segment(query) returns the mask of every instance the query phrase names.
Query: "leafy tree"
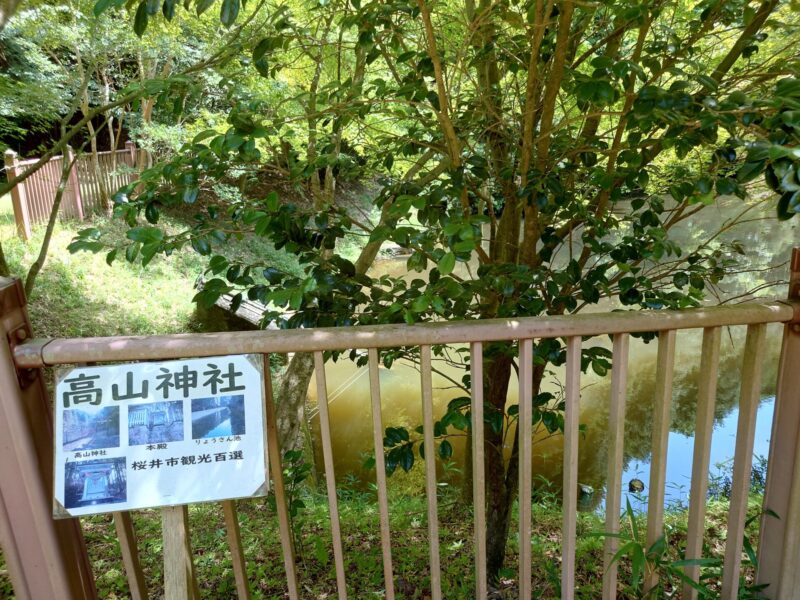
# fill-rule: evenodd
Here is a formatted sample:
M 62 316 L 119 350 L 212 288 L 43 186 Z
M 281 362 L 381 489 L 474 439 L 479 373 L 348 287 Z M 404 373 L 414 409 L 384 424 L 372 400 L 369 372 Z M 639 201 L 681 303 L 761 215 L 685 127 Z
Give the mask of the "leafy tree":
M 220 35 L 217 26 L 197 27 L 179 44 L 175 41 L 182 30 L 180 20 L 170 26 L 159 25 L 146 48 L 141 46 L 128 25 L 111 14 L 95 16 L 93 2 L 74 3 L 66 6 L 35 2 L 20 11 L 0 33 L 0 62 L 9 67 L 0 71 L 0 148 L 16 148 L 23 142 L 30 148 L 35 141 L 40 158 L 23 172 L 0 183 L 0 197 L 5 195 L 72 144 L 78 153 L 90 145 L 95 168 L 100 169 L 97 159 L 98 139 L 108 139 L 109 148 L 119 148 L 124 126 L 146 134 L 153 108 L 155 95 L 167 92 L 189 112 L 206 99 L 196 82 L 211 69 L 226 64 L 237 52 L 241 37 L 247 39 L 249 19 L 233 30 Z M 68 171 L 64 170 L 60 190 L 56 195 L 43 244 L 26 280 L 26 289 L 30 290 L 49 250 L 50 235 L 55 222 Z M 0 275 L 9 276 L 9 269 L 0 244 Z M 171 56 L 179 48 L 184 51 L 176 59 Z
M 235 306 L 245 296 L 270 305 L 264 319 L 286 327 L 343 326 L 471 318 L 507 318 L 574 313 L 607 297 L 629 310 L 695 307 L 724 276 L 736 252 L 712 238 L 682 249 L 669 234 L 723 194 L 746 198 L 763 180 L 779 194 L 778 217 L 787 219 L 800 210 L 800 83 L 795 20 L 789 2 L 734 0 L 647 0 L 625 3 L 542 0 L 333 2 L 276 4 L 265 7 L 260 40 L 242 60 L 257 73 L 288 88 L 298 80 L 294 65 L 308 59 L 310 46 L 325 45 L 313 73 L 333 72 L 349 57 L 352 75 L 331 76 L 326 84 L 286 98 L 278 107 L 243 97 L 228 117 L 228 129 L 199 134 L 174 157 L 142 173 L 141 181 L 118 192 L 115 211 L 130 224 L 127 244 L 110 250 L 109 257 L 148 261 L 188 244 L 208 258 L 209 279 L 197 301 L 210 305 L 223 293 L 233 294 Z M 372 222 L 354 215 L 328 197 L 304 207 L 281 202 L 277 194 L 199 205 L 194 226 L 176 234 L 156 226 L 161 208 L 196 202 L 200 190 L 240 167 L 278 160 L 269 149 L 285 147 L 301 119 L 308 123 L 305 158 L 292 153 L 290 174 L 300 183 L 344 161 L 337 139 L 351 139 L 369 158 L 369 168 L 383 183 Z M 503 565 L 511 505 L 518 489 L 516 406 L 506 407 L 507 388 L 519 362 L 516 343 L 489 344 L 484 349 L 489 571 L 494 579 Z M 419 277 L 370 276 L 363 261 L 352 262 L 339 253 L 341 239 L 354 231 L 365 235 L 371 252 L 387 241 L 409 250 L 408 269 Z M 564 362 L 565 350 L 559 339 L 535 343 L 533 357 L 534 420 L 555 433 L 562 426 L 558 399 L 539 392 L 547 368 Z M 224 253 L 230 236 L 261 236 L 298 257 L 306 272 L 300 277 L 264 263 L 242 263 Z M 390 468 L 413 466 L 415 437 L 400 427 L 386 433 Z M 455 401 L 437 426 L 439 455 L 449 457 L 448 431 L 470 427 L 466 401 Z M 582 367 L 605 373 L 611 360 L 602 348 L 584 345 Z M 73 250 L 103 248 L 102 232 L 90 228 L 73 241 Z M 157 6 L 143 1 L 136 10 L 135 27 L 141 33 Z M 240 8 L 238 0 L 222 1 L 221 21 L 230 26 Z M 414 355 L 402 349 L 384 354 L 384 362 Z M 509 458 L 503 455 L 504 439 L 514 439 Z M 175 3 L 165 0 L 161 8 L 168 17 Z M 200 14 L 212 4 L 201 0 L 194 5 Z

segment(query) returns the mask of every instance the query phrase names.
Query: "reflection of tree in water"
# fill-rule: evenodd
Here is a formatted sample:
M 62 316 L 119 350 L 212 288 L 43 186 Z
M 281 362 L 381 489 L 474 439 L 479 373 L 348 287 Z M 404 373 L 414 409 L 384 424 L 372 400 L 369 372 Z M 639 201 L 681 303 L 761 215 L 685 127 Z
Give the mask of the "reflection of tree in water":
M 634 389 L 629 388 L 625 433 L 625 450 L 626 462 L 631 459 L 643 460 L 650 457 L 652 440 L 653 403 L 655 380 L 655 363 L 649 362 L 636 369 L 632 363 L 629 378 L 634 378 Z M 689 343 L 693 348 L 680 351 L 676 358 L 674 375 L 671 423 L 670 430 L 692 436 L 695 430 L 698 386 L 700 373 L 700 336 L 698 333 Z M 738 406 L 741 381 L 742 352 L 744 347 L 744 328 L 737 328 L 732 331 L 733 338 L 723 339 L 720 355 L 715 408 L 715 425 Z M 762 378 L 762 396 L 774 393 L 776 372 L 780 343 L 780 331 L 770 331 L 764 362 L 764 370 Z
M 624 468 L 632 461 L 650 461 L 652 446 L 653 406 L 656 370 L 656 341 L 644 347 L 635 341 L 630 354 L 626 406 Z M 608 412 L 610 392 L 610 379 L 606 378 L 584 389 L 582 393 L 581 423 L 587 429 L 580 439 L 579 462 L 580 482 L 597 489 L 595 502 L 602 500 L 607 474 L 608 446 Z M 698 332 L 679 334 L 674 373 L 670 431 L 693 437 L 696 424 L 697 397 L 700 372 L 700 350 L 702 333 Z M 737 327 L 724 334 L 721 347 L 715 408 L 715 425 L 739 406 L 740 376 L 745 336 L 745 327 Z M 763 361 L 762 398 L 774 393 L 782 329 L 778 327 L 768 329 L 768 341 Z M 548 458 L 547 477 L 554 481 L 553 476 L 560 477 L 563 470 L 558 466 L 563 456 L 560 445 Z M 688 474 L 692 465 L 686 465 Z
M 205 437 L 232 435 L 240 435 L 245 433 L 244 395 L 192 399 L 192 435 L 194 439 Z

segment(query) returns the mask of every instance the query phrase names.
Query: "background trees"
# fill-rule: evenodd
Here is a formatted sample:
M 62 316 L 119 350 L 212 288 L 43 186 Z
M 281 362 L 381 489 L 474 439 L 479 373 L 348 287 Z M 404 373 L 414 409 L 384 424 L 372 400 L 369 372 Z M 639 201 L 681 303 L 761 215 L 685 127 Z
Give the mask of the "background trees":
M 239 0 L 224 0 L 217 8 L 223 25 L 250 18 L 249 36 L 231 45 L 232 59 L 215 73 L 230 109 L 225 120 L 199 133 L 114 196 L 116 213 L 130 224 L 127 242 L 109 249 L 108 259 L 149 260 L 189 244 L 208 259 L 208 279 L 197 301 L 210 305 L 223 293 L 260 300 L 269 307 L 264 318 L 287 328 L 572 313 L 610 298 L 613 306 L 648 309 L 696 306 L 734 263 L 737 248 L 726 247 L 714 236 L 682 249 L 669 235 L 721 195 L 747 196 L 763 182 L 774 191 L 780 219 L 800 211 L 798 130 L 800 126 L 797 32 L 789 3 L 730 0 L 577 3 L 572 0 L 430 2 L 416 1 L 239 4 Z M 507 387 L 517 368 L 518 352 L 514 344 L 493 344 L 484 349 L 489 533 L 489 566 L 495 577 L 502 564 L 517 476 L 516 406 L 506 406 Z M 559 399 L 538 392 L 549 367 L 564 362 L 564 348 L 550 339 L 534 345 L 534 420 L 553 432 L 561 426 Z M 308 201 L 290 205 L 276 193 L 258 194 L 244 186 L 222 201 L 196 202 L 222 180 L 267 172 L 285 176 Z M 225 254 L 225 241 L 240 236 L 261 236 L 298 257 L 303 275 Z M 354 168 L 358 156 L 365 159 L 359 170 L 381 182 L 372 214 L 364 215 L 337 200 L 335 180 Z M 408 251 L 409 277 L 370 276 L 368 268 L 380 246 L 388 241 Z M 282 407 L 291 439 L 311 371 L 301 356 L 293 366 L 292 397 L 284 390 Z M 135 6 L 134 30 L 148 37 L 160 8 L 167 20 L 181 11 L 171 0 Z M 194 225 L 176 234 L 158 228 L 159 211 L 186 204 L 197 206 Z M 394 464 L 410 468 L 417 447 L 413 431 L 387 436 Z M 151 93 L 156 111 L 181 119 L 187 109 L 173 87 Z M 437 427 L 440 433 L 470 426 L 466 404 L 455 402 Z M 585 343 L 584 366 L 603 373 L 610 365 L 606 350 Z M 102 232 L 91 228 L 74 241 L 73 250 L 105 248 Z M 359 257 L 344 256 L 342 240 L 355 234 L 364 240 Z M 382 356 L 388 367 L 397 358 L 414 358 L 410 351 L 400 349 Z M 187 7 L 202 14 L 213 5 L 203 0 Z M 502 450 L 505 438 L 514 440 L 508 458 Z M 448 456 L 450 445 L 442 441 L 437 451 Z M 117 3 L 99 2 L 97 12 Z

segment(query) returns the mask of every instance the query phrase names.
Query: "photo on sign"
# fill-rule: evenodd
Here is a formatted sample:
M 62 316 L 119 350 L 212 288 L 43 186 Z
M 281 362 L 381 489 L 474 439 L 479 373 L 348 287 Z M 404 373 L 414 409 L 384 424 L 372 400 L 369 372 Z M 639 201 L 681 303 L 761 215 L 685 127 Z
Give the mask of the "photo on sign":
M 183 401 L 168 401 L 134 405 L 129 405 L 128 410 L 128 427 L 129 445 L 140 445 L 180 441 L 184 439 Z
M 119 447 L 120 443 L 120 407 L 91 407 L 63 410 L 63 449 L 68 452 Z
M 64 504 L 67 509 L 98 504 L 122 503 L 127 501 L 126 457 L 122 457 L 67 463 L 64 476 Z
M 243 394 L 233 396 L 223 396 L 193 399 L 191 408 L 192 414 L 192 439 L 198 439 L 237 435 L 243 435 L 245 431 L 245 411 Z

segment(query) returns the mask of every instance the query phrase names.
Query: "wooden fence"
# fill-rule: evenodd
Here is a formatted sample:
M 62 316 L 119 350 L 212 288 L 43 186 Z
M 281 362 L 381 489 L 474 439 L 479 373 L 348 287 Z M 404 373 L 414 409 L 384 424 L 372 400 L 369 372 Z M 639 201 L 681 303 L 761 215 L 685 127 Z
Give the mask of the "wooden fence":
M 124 185 L 134 180 L 137 152 L 136 145 L 129 141 L 123 150 L 97 152 L 98 166 L 96 170 L 92 154 L 79 155 L 72 169 L 59 209 L 60 218 L 84 220 L 89 214 L 106 210 L 108 199 L 104 198 L 100 177 L 105 185 L 105 191 L 110 195 Z M 38 170 L 12 189 L 11 195 L 18 235 L 26 240 L 30 238 L 32 225 L 48 222 L 62 174 L 65 160 L 71 161 L 74 157 L 68 146 L 65 156 L 54 156 Z M 38 162 L 38 158 L 20 160 L 15 152 L 7 150 L 4 157 L 7 177 L 11 179 Z
M 94 580 L 77 519 L 55 521 L 51 518 L 53 439 L 48 417 L 51 411 L 41 368 L 55 365 L 169 359 L 244 353 L 268 353 L 313 352 L 338 599 L 343 600 L 350 593 L 339 521 L 324 364 L 326 351 L 360 348 L 368 350 L 371 413 L 385 598 L 396 598 L 391 542 L 405 533 L 391 530 L 382 437 L 380 351 L 385 348 L 420 347 L 420 385 L 425 448 L 434 447 L 431 348 L 451 344 L 470 346 L 474 539 L 475 598 L 487 599 L 483 345 L 504 340 L 519 346 L 519 422 L 521 427 L 519 469 L 519 598 L 532 598 L 531 548 L 532 398 L 533 340 L 562 339 L 566 347 L 563 507 L 560 595 L 570 600 L 575 596 L 578 453 L 596 450 L 582 447 L 579 424 L 582 343 L 588 336 L 613 335 L 612 387 L 608 398 L 610 439 L 606 507 L 606 532 L 602 598 L 612 600 L 618 595 L 617 568 L 612 558 L 619 546 L 620 506 L 629 339 L 635 333 L 658 332 L 647 528 L 648 547 L 663 533 L 666 464 L 677 331 L 703 329 L 686 559 L 703 557 L 709 462 L 722 328 L 746 326 L 747 338 L 742 352 L 738 423 L 720 597 L 729 600 L 738 598 L 756 419 L 768 323 L 784 323 L 784 329 L 763 508 L 781 518 L 763 518 L 760 530 L 757 582 L 767 584 L 764 597 L 800 599 L 800 284 L 800 250 L 794 249 L 788 301 L 675 311 L 650 311 L 364 327 L 153 336 L 31 340 L 20 282 L 0 279 L 0 437 L 7 449 L 0 454 L 0 537 L 18 598 L 95 598 Z M 165 597 L 169 600 L 198 598 L 186 506 L 162 508 Z M 275 420 L 270 370 L 264 369 L 269 463 L 274 486 L 288 598 L 305 597 L 295 560 Z M 425 452 L 430 587 L 432 600 L 442 600 L 435 452 Z M 113 514 L 133 599 L 148 598 L 129 512 Z M 251 598 L 234 500 L 222 503 L 239 599 Z M 696 581 L 699 575 L 697 565 L 686 565 L 686 574 Z M 682 598 L 697 598 L 696 590 L 686 584 Z M 647 571 L 647 587 L 655 585 L 658 573 Z

